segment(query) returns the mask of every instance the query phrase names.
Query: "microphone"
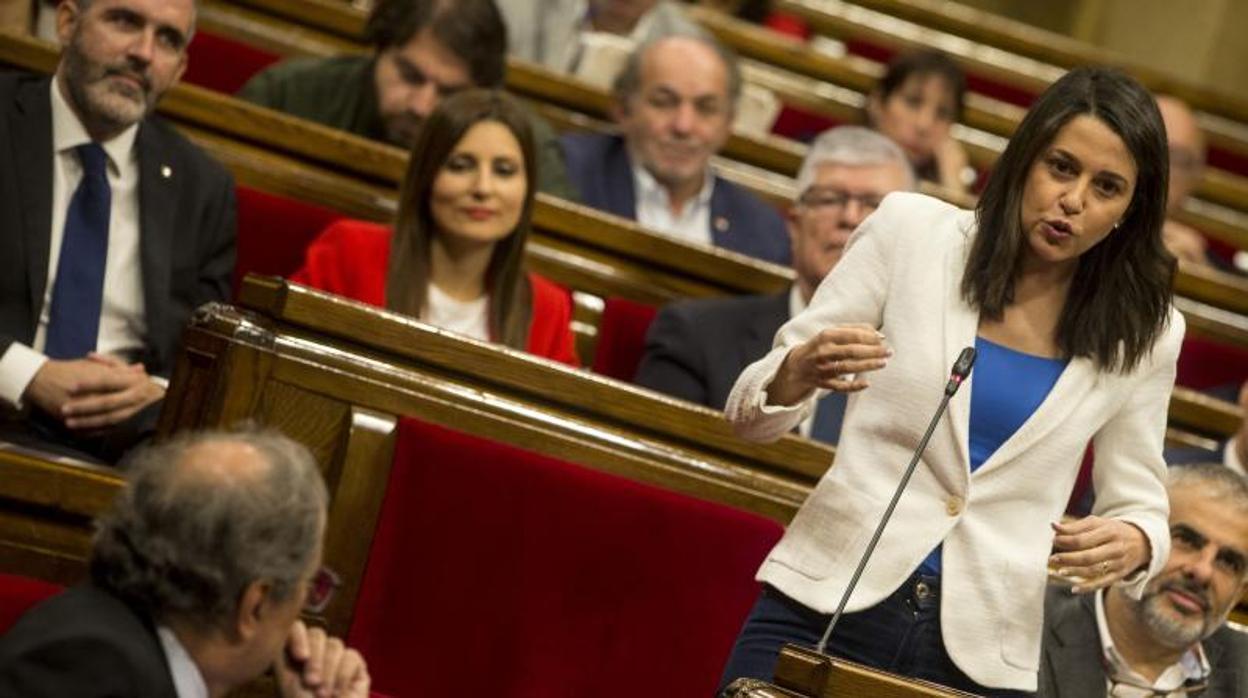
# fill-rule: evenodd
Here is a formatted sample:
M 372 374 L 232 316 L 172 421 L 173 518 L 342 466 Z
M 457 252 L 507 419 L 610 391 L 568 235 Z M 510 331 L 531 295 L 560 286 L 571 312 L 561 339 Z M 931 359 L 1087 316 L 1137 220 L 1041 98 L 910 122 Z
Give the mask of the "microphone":
M 961 352 L 953 367 L 941 401 L 926 430 L 898 486 L 854 572 L 823 635 L 815 650 L 820 654 L 824 654 L 828 642 L 836 625 L 843 614 L 844 609 L 880 539 L 884 529 L 891 517 L 900 498 L 910 479 L 925 448 L 949 402 L 970 373 L 976 357 L 975 347 L 966 347 Z

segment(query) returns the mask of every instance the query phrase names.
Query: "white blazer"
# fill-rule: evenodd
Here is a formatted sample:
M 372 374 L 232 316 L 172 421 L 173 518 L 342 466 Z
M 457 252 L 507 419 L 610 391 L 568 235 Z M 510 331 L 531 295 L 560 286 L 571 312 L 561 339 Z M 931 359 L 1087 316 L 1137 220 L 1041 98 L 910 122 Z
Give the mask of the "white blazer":
M 1153 550 L 1148 571 L 1126 581 L 1134 596 L 1169 557 L 1168 508 L 1162 452 L 1168 402 L 1184 327 L 1182 316 L 1172 310 L 1168 327 L 1143 362 L 1130 374 L 1099 372 L 1088 358 L 1072 358 L 1039 408 L 973 475 L 969 470 L 968 423 L 975 372 L 950 403 L 846 610 L 864 610 L 887 598 L 943 540 L 941 617 L 944 643 L 953 661 L 974 680 L 989 687 L 1036 690 L 1048 564 L 1053 536 L 1050 523 L 1062 516 L 1089 439 L 1095 443 L 1095 514 L 1131 522 L 1145 533 Z M 833 611 L 940 399 L 951 367 L 962 349 L 975 343 L 979 317 L 961 297 L 960 283 L 976 226 L 973 213 L 920 194 L 894 193 L 856 231 L 843 258 L 818 289 L 807 309 L 779 329 L 771 352 L 742 372 L 727 403 L 726 414 L 743 437 L 761 441 L 777 439 L 799 423 L 813 407 L 817 394 L 794 407 L 765 406 L 766 389 L 789 350 L 829 326 L 864 322 L 883 331 L 895 352 L 885 368 L 867 376 L 871 387 L 850 397 L 835 460 L 763 564 L 757 578 L 811 608 L 827 614 Z

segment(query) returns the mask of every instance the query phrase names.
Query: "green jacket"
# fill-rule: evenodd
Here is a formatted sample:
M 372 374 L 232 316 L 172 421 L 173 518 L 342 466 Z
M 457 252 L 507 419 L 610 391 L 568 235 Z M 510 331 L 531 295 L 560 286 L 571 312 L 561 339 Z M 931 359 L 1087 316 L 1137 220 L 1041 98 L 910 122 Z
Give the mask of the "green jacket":
M 373 76 L 373 57 L 360 55 L 325 58 L 306 58 L 283 61 L 255 75 L 236 95 L 249 102 L 375 140 L 386 141 L 382 121 L 378 113 Z M 538 168 L 539 190 L 569 200 L 577 200 L 568 180 L 557 137 L 552 127 L 543 119 L 529 110 L 529 116 L 538 150 Z

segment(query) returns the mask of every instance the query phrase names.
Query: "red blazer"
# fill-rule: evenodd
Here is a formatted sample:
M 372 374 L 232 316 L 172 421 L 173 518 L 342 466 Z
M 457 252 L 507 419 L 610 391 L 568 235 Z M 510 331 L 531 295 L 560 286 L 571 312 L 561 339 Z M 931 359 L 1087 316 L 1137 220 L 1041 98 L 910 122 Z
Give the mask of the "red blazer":
M 380 307 L 384 307 L 386 279 L 391 248 L 391 228 L 381 224 L 345 219 L 331 224 L 307 248 L 304 266 L 291 277 L 291 281 Z M 540 276 L 529 272 L 528 277 L 532 290 L 533 307 L 527 347 L 529 353 L 579 367 L 570 325 L 572 314 L 571 298 L 567 290 Z

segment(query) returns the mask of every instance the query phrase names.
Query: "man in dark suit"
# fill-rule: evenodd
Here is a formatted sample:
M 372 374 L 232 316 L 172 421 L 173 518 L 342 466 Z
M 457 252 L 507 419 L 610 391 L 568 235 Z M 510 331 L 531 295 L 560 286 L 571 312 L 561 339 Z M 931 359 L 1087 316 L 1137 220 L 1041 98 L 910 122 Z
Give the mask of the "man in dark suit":
M 570 134 L 560 138 L 569 175 L 584 204 L 639 222 L 644 227 L 693 242 L 711 244 L 779 264 L 789 264 L 789 249 L 781 216 L 757 197 L 714 175 L 709 162 L 729 137 L 741 79 L 735 59 L 710 38 L 676 35 L 651 40 L 634 51 L 614 85 L 614 112 L 622 135 Z
M 67 0 L 57 5 L 57 29 L 65 50 L 53 79 L 13 74 L 0 77 L 0 143 L 7 149 L 0 175 L 0 254 L 10 268 L 0 279 L 0 405 L 3 439 L 61 445 L 109 461 L 152 426 L 184 323 L 197 305 L 226 298 L 234 260 L 235 231 L 233 182 L 224 169 L 150 113 L 159 98 L 182 75 L 195 15 L 193 0 Z
M 1038 696 L 1045 698 L 1078 698 L 1096 696 L 1171 696 L 1200 695 L 1209 698 L 1248 698 L 1248 633 L 1226 625 L 1226 617 L 1248 588 L 1248 480 L 1220 464 L 1177 466 L 1170 469 L 1170 518 L 1173 546 L 1166 567 L 1149 583 L 1140 599 L 1131 599 L 1120 587 L 1076 597 L 1061 587 L 1051 586 L 1048 593 Z
M 839 260 L 851 233 L 889 192 L 914 188 L 914 176 L 903 151 L 885 137 L 864 128 L 848 126 L 830 130 L 816 140 L 798 176 L 801 195 L 789 212 L 787 227 L 797 279 L 793 287 L 777 295 L 697 300 L 677 303 L 663 308 L 648 331 L 646 350 L 635 379 L 638 384 L 680 398 L 721 410 L 742 369 L 770 351 L 775 333 L 783 323 L 806 306 L 821 281 Z M 822 400 L 814 418 L 802 426 L 802 433 L 835 444 L 845 403 L 844 393 L 831 393 Z
M 328 495 L 314 460 L 306 448 L 275 432 L 188 434 L 134 456 L 125 488 L 99 522 L 91 558 L 91 582 L 51 598 L 30 610 L 0 640 L 0 698 L 83 697 L 185 698 L 189 696 L 222 696 L 272 667 L 284 696 L 335 696 L 362 698 L 368 695 L 369 679 L 362 657 L 319 630 L 310 630 L 298 620 L 301 609 L 323 610 L 336 583 L 320 565 Z

